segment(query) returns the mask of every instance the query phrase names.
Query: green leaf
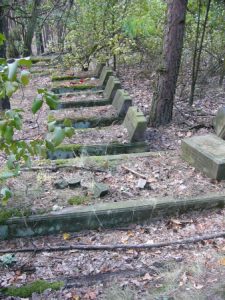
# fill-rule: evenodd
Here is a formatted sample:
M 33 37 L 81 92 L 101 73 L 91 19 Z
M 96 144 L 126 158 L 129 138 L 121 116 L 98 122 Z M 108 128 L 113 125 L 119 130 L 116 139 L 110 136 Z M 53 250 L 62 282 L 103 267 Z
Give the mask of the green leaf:
M 72 127 L 72 121 L 69 119 L 65 119 L 63 123 L 64 126 L 67 127 Z
M 57 122 L 55 121 L 51 121 L 53 122 L 49 122 L 48 125 L 48 130 L 49 132 L 53 132 L 55 128 Z
M 19 83 L 15 82 L 6 81 L 5 83 L 6 95 L 9 97 L 11 97 L 14 92 L 18 89 L 18 84 Z
M 67 127 L 65 128 L 64 129 L 64 130 L 66 137 L 71 138 L 73 136 L 74 132 L 74 128 L 72 127 Z
M 14 125 L 17 130 L 21 130 L 22 128 L 22 118 L 18 115 L 17 114 L 14 118 Z
M 11 81 L 15 81 L 16 79 L 17 69 L 18 65 L 18 61 L 14 61 L 13 63 L 8 64 L 8 79 Z
M 43 104 L 43 100 L 41 99 L 35 98 L 35 99 L 32 104 L 32 111 L 34 115 L 40 108 L 41 108 Z
M 7 64 L 7 60 L 4 58 L 0 58 L 0 65 L 6 65 Z
M 11 154 L 13 155 L 10 155 L 7 161 L 7 167 L 11 170 L 15 168 L 15 164 L 14 163 L 16 162 L 16 158 L 15 155 Z
M 13 132 L 13 127 L 11 126 L 7 126 L 4 133 L 4 137 L 7 143 L 8 143 L 12 142 L 14 131 Z
M 17 173 L 12 171 L 4 171 L 0 173 L 0 180 L 6 180 L 13 177 L 17 176 Z
M 54 146 L 58 146 L 60 143 L 61 145 L 61 143 L 65 137 L 65 133 L 63 129 L 60 127 L 55 127 L 53 134 L 53 136 L 51 142 L 52 142 Z
M 22 71 L 21 72 L 21 76 L 20 80 L 21 78 L 21 83 L 24 85 L 28 85 L 30 77 L 30 72 L 25 70 L 24 70 Z
M 38 88 L 40 89 L 37 89 L 38 94 L 44 94 L 47 90 L 42 88 Z
M 0 193 L 2 196 L 2 200 L 3 204 L 6 204 L 7 200 L 12 196 L 12 192 L 6 187 L 5 187 L 1 189 Z
M 0 45 L 2 45 L 6 39 L 4 35 L 1 33 L 0 34 Z
M 25 67 L 30 68 L 32 64 L 32 62 L 30 58 L 31 57 L 25 57 L 27 58 L 22 58 L 18 59 L 18 65 L 21 66 Z
M 44 141 L 46 142 L 46 148 L 50 150 L 50 151 L 54 151 L 54 146 L 52 142 L 48 140 Z
M 58 101 L 56 100 L 54 96 L 48 95 L 45 96 L 45 97 L 47 105 L 48 105 L 50 109 L 56 109 L 58 105 Z

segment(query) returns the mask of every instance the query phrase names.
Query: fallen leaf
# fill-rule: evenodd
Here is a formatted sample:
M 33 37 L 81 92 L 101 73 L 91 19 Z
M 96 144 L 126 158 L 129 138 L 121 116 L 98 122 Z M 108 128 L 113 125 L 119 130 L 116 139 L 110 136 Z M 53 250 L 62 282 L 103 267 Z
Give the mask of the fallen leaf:
M 70 240 L 71 239 L 71 235 L 68 233 L 64 233 L 63 235 L 63 239 L 66 240 Z
M 225 256 L 224 258 L 220 259 L 219 264 L 225 266 Z

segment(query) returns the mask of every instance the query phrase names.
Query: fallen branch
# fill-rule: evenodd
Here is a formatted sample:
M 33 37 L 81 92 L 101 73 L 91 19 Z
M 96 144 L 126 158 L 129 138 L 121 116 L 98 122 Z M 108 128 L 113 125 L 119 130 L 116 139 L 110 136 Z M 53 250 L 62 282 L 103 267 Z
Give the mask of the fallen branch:
M 164 242 L 160 243 L 150 244 L 129 244 L 123 245 L 125 244 L 105 245 L 86 245 L 82 244 L 63 246 L 46 247 L 34 248 L 11 249 L 8 249 L 0 250 L 0 254 L 12 253 L 31 252 L 37 253 L 40 252 L 48 252 L 67 251 L 72 250 L 91 251 L 95 250 L 100 251 L 112 251 L 117 250 L 140 249 L 149 249 L 167 247 L 167 246 L 191 244 L 207 240 L 215 239 L 220 238 L 225 238 L 225 232 L 220 232 L 222 233 L 217 233 L 205 235 L 198 237 L 194 237 L 186 239 L 181 240 Z
M 129 167 L 123 166 L 121 166 L 122 168 L 129 172 L 134 174 L 135 175 L 144 179 L 147 179 L 147 176 L 144 175 L 133 170 L 128 168 Z

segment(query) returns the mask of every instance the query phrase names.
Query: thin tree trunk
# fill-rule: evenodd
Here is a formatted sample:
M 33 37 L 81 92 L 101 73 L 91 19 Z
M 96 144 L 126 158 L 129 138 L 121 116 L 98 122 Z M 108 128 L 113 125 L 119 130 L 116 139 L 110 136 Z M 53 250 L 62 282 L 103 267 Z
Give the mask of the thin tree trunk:
M 187 4 L 188 0 L 168 0 L 167 19 L 166 31 L 165 31 L 163 51 L 163 62 L 162 66 L 158 69 L 159 75 L 157 86 L 156 90 L 153 97 L 151 110 L 150 115 L 150 125 L 154 127 L 167 124 L 172 121 L 173 103 L 176 89 L 176 85 L 179 72 L 181 57 L 183 45 L 183 41 L 185 26 L 185 20 Z
M 208 19 L 209 12 L 211 3 L 211 0 L 208 0 L 207 6 L 206 13 L 203 26 L 201 38 L 197 53 L 195 61 L 193 61 L 194 69 L 193 69 L 195 74 L 194 75 L 192 78 L 191 88 L 191 92 L 189 100 L 189 105 L 192 105 L 194 101 L 194 95 L 196 83 L 197 81 L 200 64 L 201 59 L 201 55 L 203 47 L 203 43 L 205 35 L 206 27 Z
M 4 7 L 2 1 L 0 1 L 0 33 L 4 34 L 6 37 L 7 33 L 7 21 L 4 12 Z M 8 109 L 10 109 L 10 102 L 8 96 L 5 95 L 5 97 L 1 99 L 0 100 L 0 111 Z M 6 43 L 2 43 L 4 44 L 0 46 L 0 57 L 5 58 L 6 58 Z

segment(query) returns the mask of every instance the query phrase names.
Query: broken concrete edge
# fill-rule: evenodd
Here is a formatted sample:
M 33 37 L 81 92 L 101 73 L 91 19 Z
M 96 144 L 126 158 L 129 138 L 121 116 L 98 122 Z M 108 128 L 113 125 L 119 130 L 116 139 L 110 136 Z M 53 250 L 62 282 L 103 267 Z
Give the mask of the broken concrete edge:
M 121 161 L 125 162 L 125 161 L 136 158 L 147 157 L 162 157 L 162 155 L 165 155 L 174 151 L 170 150 L 170 152 L 166 151 L 154 152 L 144 152 L 138 153 L 120 154 L 111 155 L 93 156 L 83 156 L 67 159 L 58 159 L 53 161 L 48 159 L 44 159 L 35 161 L 32 162 L 31 171 L 33 166 L 34 167 L 43 167 L 43 169 L 46 167 L 67 167 L 71 168 L 90 166 L 88 165 L 99 167 L 103 167 L 106 169 L 110 168 L 113 165 L 121 163 Z
M 73 108 L 86 107 L 103 106 L 110 105 L 112 101 L 109 99 L 96 99 L 98 100 L 92 99 L 94 100 L 87 100 L 69 101 L 62 101 L 58 102 L 57 110 L 62 109 Z
M 102 70 L 101 74 L 99 78 L 99 84 L 100 86 L 105 87 L 108 81 L 110 76 L 113 76 L 113 72 L 111 68 L 106 66 L 104 66 Z
M 75 94 L 77 90 L 78 93 L 82 91 L 87 91 L 91 92 L 92 90 L 96 90 L 94 91 L 101 89 L 101 87 L 93 85 L 87 85 L 79 84 L 81 85 L 67 86 L 63 86 L 52 87 L 50 91 L 58 95 L 59 94 L 65 94 L 69 92 L 74 92 Z
M 100 117 L 102 118 L 96 117 L 84 117 L 86 116 L 78 117 L 74 117 L 58 118 L 54 116 L 54 115 L 50 113 L 49 116 L 53 116 L 54 120 L 56 121 L 56 125 L 61 125 L 59 126 L 64 127 L 63 123 L 64 123 L 65 120 L 70 120 L 72 124 L 72 128 L 73 127 L 77 129 L 86 129 L 98 127 L 105 127 L 110 126 L 113 124 L 118 124 L 116 125 L 122 124 L 123 118 L 123 117 L 116 116 L 112 115 L 111 117 Z
M 149 146 L 144 142 L 139 142 L 135 143 L 131 143 L 123 144 L 118 143 L 104 144 L 91 145 L 73 144 L 66 144 L 58 146 L 53 152 L 48 150 L 47 154 L 47 158 L 52 160 L 61 159 L 66 159 L 73 158 L 79 156 L 79 157 L 86 156 L 95 156 L 110 155 L 130 153 L 144 152 L 148 151 Z
M 118 113 L 119 116 L 125 116 L 130 106 L 132 106 L 132 100 L 127 91 L 126 91 L 122 89 L 117 89 L 117 90 L 114 97 L 112 102 L 112 106 L 115 108 Z
M 143 141 L 145 138 L 145 132 L 147 128 L 147 121 L 143 113 L 135 106 L 130 106 L 125 117 L 123 124 L 123 126 L 127 129 L 129 137 L 130 142 L 134 142 Z
M 57 212 L 53 212 L 43 215 L 35 215 L 24 218 L 15 217 L 7 220 L 4 224 L 0 225 L 0 239 L 5 239 L 43 235 L 55 234 L 63 232 L 75 232 L 83 230 L 93 230 L 101 228 L 112 228 L 124 226 L 134 223 L 139 224 L 147 223 L 160 218 L 186 212 L 190 210 L 197 210 L 223 208 L 225 204 L 225 194 L 211 194 L 203 196 L 198 196 L 180 199 L 181 198 L 172 198 L 168 197 L 164 198 L 150 198 L 134 200 L 123 201 L 111 203 L 104 203 L 83 207 L 69 207 Z
M 62 93 L 57 94 L 57 95 L 59 98 L 64 97 L 68 97 L 72 96 L 71 97 L 79 95 L 89 95 L 98 94 L 102 94 L 104 90 L 100 89 L 98 90 L 87 90 L 74 92 Z
M 120 89 L 121 89 L 121 84 L 118 78 L 114 76 L 111 76 L 109 77 L 104 90 L 103 95 L 106 99 L 111 99 L 111 100 L 113 99 L 115 95 L 117 90 Z
M 83 79 L 86 77 L 82 76 L 77 75 L 79 74 L 69 75 L 55 75 L 53 74 L 51 78 L 52 81 L 61 81 L 68 80 L 79 79 Z M 91 71 L 86 75 L 90 75 L 85 78 L 96 77 L 94 78 L 99 78 L 103 68 L 106 65 L 102 63 L 98 64 L 97 64 L 96 69 L 92 71 Z

